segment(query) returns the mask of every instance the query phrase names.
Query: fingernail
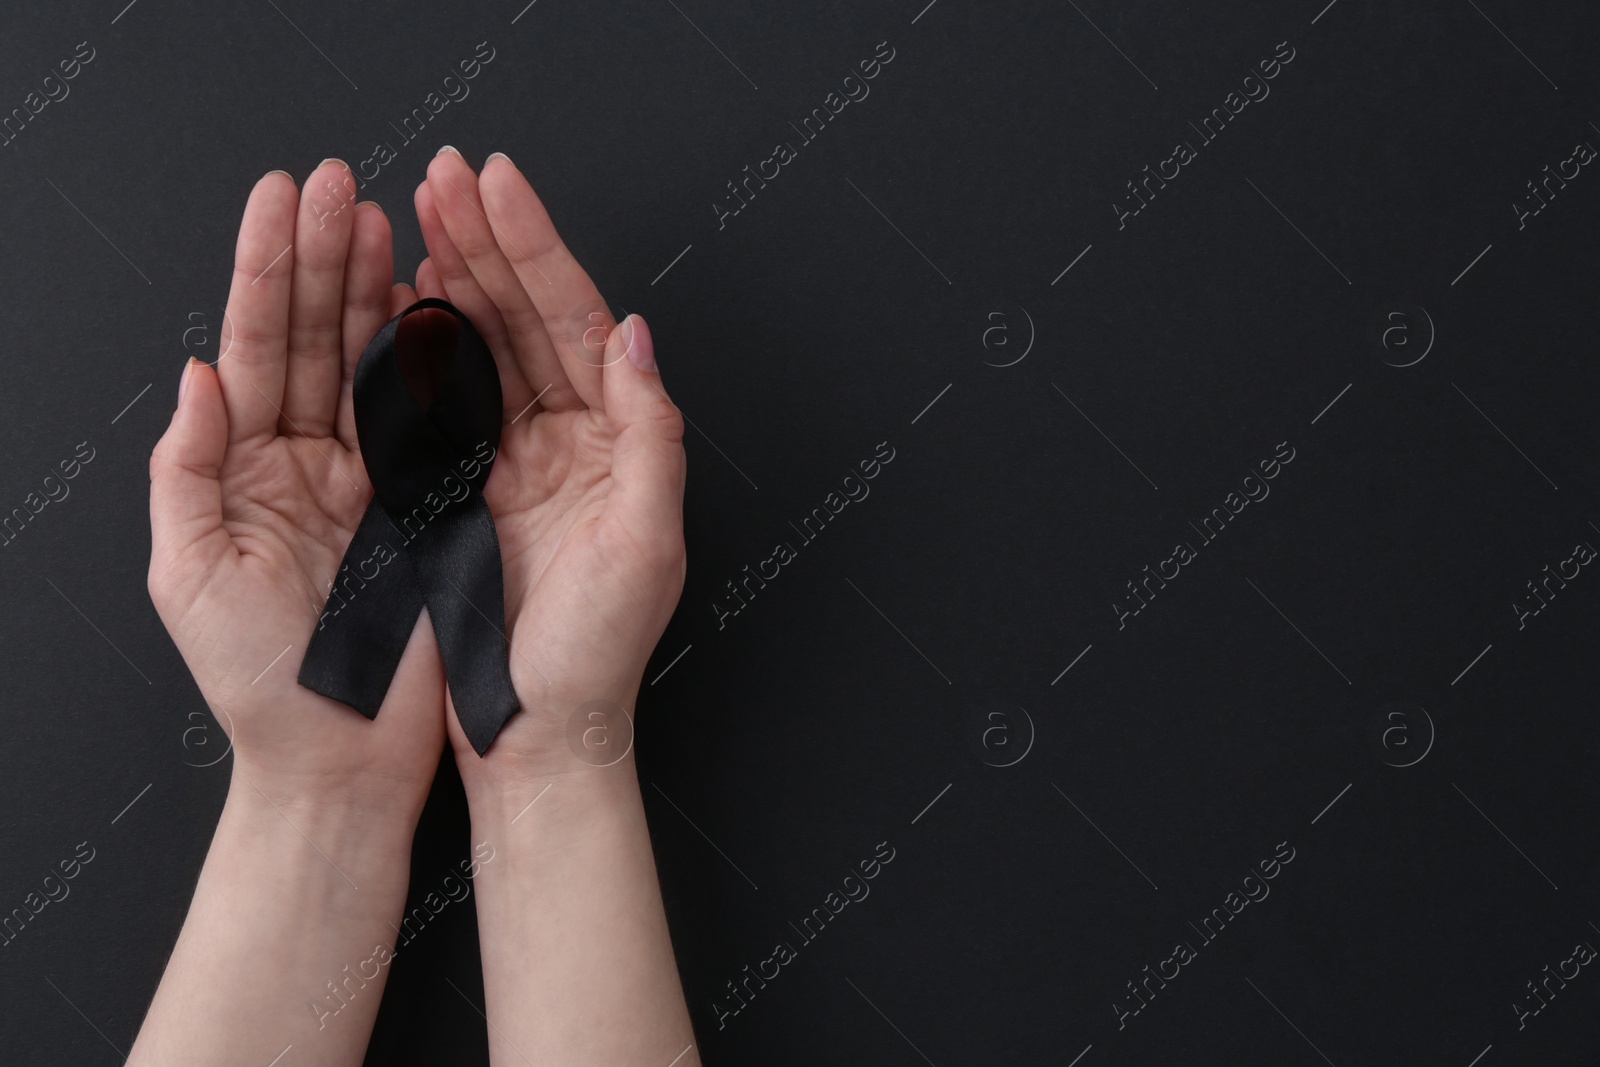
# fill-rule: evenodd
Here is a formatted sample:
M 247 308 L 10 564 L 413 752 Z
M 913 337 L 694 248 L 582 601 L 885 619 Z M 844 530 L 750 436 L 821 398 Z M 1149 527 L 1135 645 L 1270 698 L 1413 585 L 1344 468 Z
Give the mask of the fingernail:
M 436 154 L 436 156 L 442 155 L 446 153 L 453 153 L 459 156 L 460 154 L 456 148 L 448 144 L 441 147 Z
M 383 210 L 377 202 L 369 200 L 358 202 L 357 207 L 358 209 L 363 206 L 370 206 L 378 210 L 383 214 Z
M 621 327 L 625 349 L 629 360 L 639 371 L 652 372 L 657 371 L 652 339 L 648 328 L 639 316 L 630 314 L 624 321 Z
M 294 180 L 293 176 L 287 171 L 280 169 L 276 169 L 268 172 L 266 176 L 269 176 L 275 174 L 279 174 L 284 176 L 292 181 Z
M 183 372 L 180 378 L 180 386 L 178 398 L 180 405 L 185 394 L 191 373 L 196 364 L 200 362 L 197 358 L 191 356 L 186 364 Z
M 485 165 L 497 159 L 503 160 L 509 163 L 511 162 L 508 156 L 502 152 L 496 151 L 488 156 L 485 161 Z
M 345 169 L 348 170 L 350 169 L 347 163 L 342 160 L 331 157 L 323 160 L 319 165 L 319 167 L 327 165 L 331 163 L 336 164 Z

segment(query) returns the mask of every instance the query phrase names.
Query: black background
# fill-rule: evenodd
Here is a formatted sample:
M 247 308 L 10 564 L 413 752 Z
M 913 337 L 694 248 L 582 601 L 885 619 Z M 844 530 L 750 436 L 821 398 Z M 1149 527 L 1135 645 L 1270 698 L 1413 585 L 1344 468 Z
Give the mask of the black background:
M 71 890 L 0 951 L 0 1033 L 7 1063 L 114 1063 L 133 1038 L 180 925 L 227 786 L 223 740 L 147 599 L 147 464 L 189 354 L 214 359 L 238 218 L 253 180 L 272 167 L 304 177 L 326 155 L 360 164 L 385 140 L 398 154 L 363 191 L 394 218 L 402 277 L 424 255 L 409 196 L 440 143 L 515 159 L 614 308 L 650 319 L 665 381 L 689 420 L 688 585 L 640 695 L 639 765 L 680 965 L 706 1063 L 1581 1064 L 1600 1039 L 1600 976 L 1587 967 L 1519 1029 L 1528 983 L 1600 936 L 1593 691 L 1600 580 L 1587 568 L 1519 630 L 1526 583 L 1599 538 L 1592 428 L 1600 178 L 1587 166 L 1519 229 L 1528 182 L 1600 138 L 1593 7 L 1545 0 L 1044 3 L 955 0 L 759 5 L 716 0 L 430 4 L 112 2 L 11 6 L 0 19 L 0 111 L 10 112 L 85 40 L 96 57 L 0 154 L 0 290 L 8 338 L 0 387 L 0 510 L 8 513 L 85 440 L 95 452 L 70 489 L 0 551 L 6 743 L 0 785 L 0 911 L 10 911 L 81 840 L 97 851 Z M 487 1062 L 472 908 L 453 904 L 395 964 L 369 1063 Z M 714 204 L 885 40 L 895 57 L 794 161 L 720 228 Z M 413 878 L 420 898 L 470 849 L 459 783 L 446 767 L 419 832 Z M 896 858 L 811 944 L 791 928 L 883 841 Z M 1212 544 L 1191 529 L 1284 441 L 1296 457 Z M 485 40 L 495 58 L 412 144 L 393 127 Z M 1210 145 L 1191 130 L 1283 42 L 1295 57 Z M 1284 841 L 1295 859 L 1209 944 L 1192 929 Z M 810 545 L 792 529 L 883 442 L 895 457 Z M 1121 630 L 1112 603 L 1185 539 L 1199 555 Z M 712 603 L 782 540 L 799 556 L 721 627 Z M 1120 230 L 1115 204 L 1182 139 L 1199 155 Z M 799 954 L 739 1013 L 725 986 L 784 940 Z M 1181 941 L 1199 953 L 1139 1014 L 1128 985 Z

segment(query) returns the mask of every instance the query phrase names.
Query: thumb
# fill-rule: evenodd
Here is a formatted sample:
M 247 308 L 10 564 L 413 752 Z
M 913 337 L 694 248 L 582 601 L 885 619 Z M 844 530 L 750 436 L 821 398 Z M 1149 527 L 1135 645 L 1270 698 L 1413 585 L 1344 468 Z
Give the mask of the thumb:
M 627 528 L 644 542 L 675 552 L 682 537 L 682 503 L 686 472 L 683 416 L 662 387 L 649 328 L 640 316 L 632 313 L 607 337 L 602 385 L 606 413 L 619 428 L 613 448 L 612 472 L 617 509 Z
M 150 459 L 152 551 L 149 585 L 159 610 L 162 600 L 180 591 L 186 580 L 207 572 L 232 544 L 222 524 L 222 501 L 219 470 L 227 449 L 228 419 L 217 373 L 210 364 L 191 358 L 181 379 L 178 404 L 168 429 L 156 446 Z

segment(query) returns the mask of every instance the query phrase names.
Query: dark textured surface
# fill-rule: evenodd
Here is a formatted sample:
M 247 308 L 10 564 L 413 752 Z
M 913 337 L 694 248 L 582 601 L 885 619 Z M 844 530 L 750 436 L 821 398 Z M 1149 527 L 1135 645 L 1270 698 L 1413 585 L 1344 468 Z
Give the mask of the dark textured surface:
M 145 595 L 147 455 L 166 423 L 184 357 L 215 350 L 238 216 L 254 177 L 339 155 L 374 177 L 363 191 L 395 217 L 402 274 L 423 254 L 409 195 L 439 143 L 516 159 L 612 305 L 650 318 L 665 379 L 690 421 L 689 584 L 641 696 L 640 763 L 674 938 L 707 1064 L 1590 1064 L 1600 980 L 1573 947 L 1600 944 L 1593 691 L 1600 579 L 1585 565 L 1539 610 L 1526 584 L 1600 539 L 1592 429 L 1600 181 L 1573 146 L 1600 143 L 1594 52 L 1600 20 L 1586 5 L 1493 0 L 1177 3 L 639 3 L 228 5 L 58 3 L 0 15 L 0 111 L 17 107 L 86 41 L 94 56 L 0 151 L 0 275 L 9 339 L 0 398 L 0 508 L 9 513 L 77 454 L 77 477 L 0 550 L 6 744 L 0 776 L 0 910 L 18 906 L 58 861 L 93 848 L 71 889 L 0 949 L 0 1045 L 7 1063 L 115 1063 L 131 1041 L 181 922 L 226 784 L 220 736 Z M 453 903 L 395 966 L 369 1061 L 486 1063 L 472 908 Z M 459 781 L 445 773 L 419 833 L 413 882 L 420 897 L 469 852 Z M 394 127 L 483 42 L 494 57 L 412 144 Z M 894 56 L 809 144 L 795 127 L 868 58 Z M 1294 55 L 1209 144 L 1195 128 L 1266 59 Z M 798 928 L 861 860 L 894 857 L 811 941 Z M 1164 166 L 1182 140 L 1195 154 L 1136 216 L 1126 183 Z M 795 154 L 740 210 L 728 187 L 783 141 Z M 783 543 L 793 554 L 741 610 L 727 587 Z M 743 1007 L 727 989 L 782 944 L 794 955 Z M 1179 573 L 1121 625 L 1145 566 Z M 1196 527 L 1232 494 L 1238 514 L 1209 542 Z M 1179 971 L 1136 1014 L 1145 967 Z M 861 493 L 807 542 L 806 515 Z M 1244 479 L 1280 450 L 1294 457 L 1269 481 Z M 1239 910 L 1212 941 L 1199 926 L 1231 901 Z

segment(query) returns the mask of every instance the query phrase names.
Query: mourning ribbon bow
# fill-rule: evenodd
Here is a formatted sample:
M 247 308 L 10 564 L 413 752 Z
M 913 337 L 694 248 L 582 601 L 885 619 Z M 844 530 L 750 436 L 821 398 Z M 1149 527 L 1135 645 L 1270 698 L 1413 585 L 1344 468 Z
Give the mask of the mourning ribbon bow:
M 420 299 L 387 323 L 362 352 L 353 383 L 354 413 L 361 454 L 375 493 L 346 552 L 299 673 L 300 685 L 349 705 L 371 720 L 377 715 L 421 610 L 428 609 L 458 718 L 469 741 L 481 757 L 519 704 L 510 678 L 505 634 L 502 565 L 494 522 L 482 493 L 499 447 L 503 400 L 496 363 L 481 337 L 462 313 L 443 299 Z M 424 411 L 402 375 L 396 352 L 397 331 L 404 317 L 432 307 L 451 313 L 461 325 L 456 349 L 432 405 Z

